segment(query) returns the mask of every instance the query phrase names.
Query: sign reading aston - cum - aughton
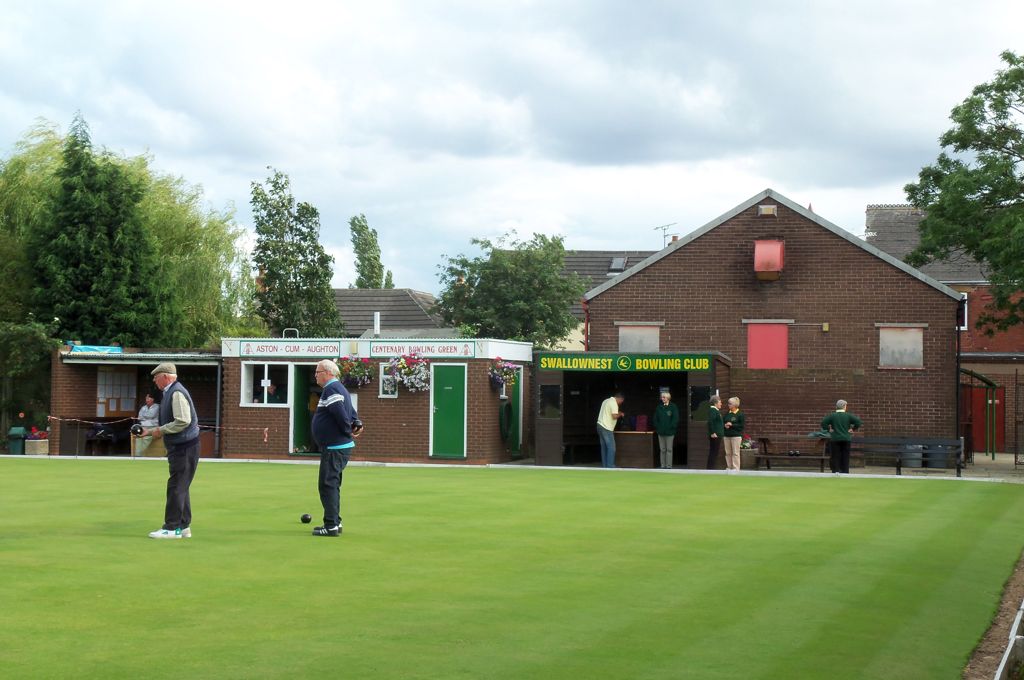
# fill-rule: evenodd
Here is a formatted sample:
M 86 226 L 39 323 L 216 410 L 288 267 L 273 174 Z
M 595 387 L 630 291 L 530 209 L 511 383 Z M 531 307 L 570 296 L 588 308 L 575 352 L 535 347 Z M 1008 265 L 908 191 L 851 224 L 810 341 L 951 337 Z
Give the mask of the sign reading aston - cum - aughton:
M 696 354 L 645 354 L 623 353 L 614 354 L 594 353 L 539 353 L 536 358 L 538 370 L 599 371 L 632 372 L 651 371 L 705 371 L 711 369 L 712 364 L 710 355 Z

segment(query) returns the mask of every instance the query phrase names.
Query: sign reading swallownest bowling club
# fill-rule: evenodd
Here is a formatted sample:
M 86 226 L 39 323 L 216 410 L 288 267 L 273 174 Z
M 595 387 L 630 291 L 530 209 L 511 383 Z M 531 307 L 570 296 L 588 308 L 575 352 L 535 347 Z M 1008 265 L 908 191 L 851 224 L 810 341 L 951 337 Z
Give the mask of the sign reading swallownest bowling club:
M 655 371 L 676 371 L 693 372 L 710 370 L 712 366 L 711 356 L 703 354 L 647 354 L 625 353 L 608 354 L 594 353 L 538 353 L 537 358 L 537 366 L 539 370 L 584 371 L 636 372 Z
M 383 340 L 370 342 L 369 354 L 370 358 L 387 358 L 415 353 L 425 358 L 474 358 L 476 345 L 474 340 L 407 341 L 403 340 Z
M 341 355 L 341 342 L 334 340 L 263 339 L 238 340 L 238 351 L 240 357 L 291 357 L 314 358 L 333 358 Z

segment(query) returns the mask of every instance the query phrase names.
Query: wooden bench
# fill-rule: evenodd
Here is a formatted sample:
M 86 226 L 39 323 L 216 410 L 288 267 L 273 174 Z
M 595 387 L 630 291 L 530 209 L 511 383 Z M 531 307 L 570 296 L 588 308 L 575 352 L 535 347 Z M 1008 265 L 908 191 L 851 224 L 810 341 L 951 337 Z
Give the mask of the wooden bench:
M 802 452 L 798 455 L 790 455 L 786 453 L 772 453 L 772 441 L 768 438 L 758 438 L 759 449 L 755 456 L 755 469 L 760 469 L 760 464 L 763 459 L 767 470 L 771 470 L 771 461 L 786 461 L 790 463 L 787 467 L 795 467 L 800 466 L 805 467 L 803 463 L 810 465 L 817 463 L 821 472 L 825 473 L 825 465 L 830 457 L 823 452 L 819 454 L 806 454 Z
M 920 466 L 932 469 L 944 469 L 955 468 L 957 477 L 961 477 L 964 463 L 964 450 L 963 439 L 951 439 L 911 436 L 855 437 L 851 441 L 851 457 L 855 456 L 863 457 L 865 465 L 895 465 L 897 475 L 901 475 L 904 467 L 917 467 L 914 462 L 920 461 Z
M 587 429 L 579 427 L 566 426 L 563 431 L 562 443 L 563 449 L 563 465 L 575 465 L 581 457 L 579 455 L 581 449 L 590 449 L 599 445 L 597 431 L 593 428 Z

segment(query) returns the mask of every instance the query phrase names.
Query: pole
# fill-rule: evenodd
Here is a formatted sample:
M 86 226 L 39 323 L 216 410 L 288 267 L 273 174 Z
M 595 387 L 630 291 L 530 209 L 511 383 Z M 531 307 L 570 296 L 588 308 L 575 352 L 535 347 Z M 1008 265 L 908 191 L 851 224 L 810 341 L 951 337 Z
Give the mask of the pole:
M 962 297 L 958 304 L 958 310 L 956 326 L 956 348 L 955 387 L 954 391 L 955 401 L 955 429 L 954 436 L 958 437 L 962 435 L 961 429 L 961 410 L 960 406 L 961 396 L 960 378 L 961 364 L 961 352 L 962 348 L 961 339 L 961 325 L 960 320 L 964 315 L 966 301 Z

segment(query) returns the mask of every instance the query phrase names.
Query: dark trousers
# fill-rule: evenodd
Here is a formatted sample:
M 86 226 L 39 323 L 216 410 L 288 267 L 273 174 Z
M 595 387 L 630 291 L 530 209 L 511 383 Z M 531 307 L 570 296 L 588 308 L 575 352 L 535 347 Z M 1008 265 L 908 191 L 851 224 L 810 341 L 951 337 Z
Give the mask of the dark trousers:
M 833 472 L 844 473 L 849 474 L 850 453 L 851 441 L 833 441 L 829 442 L 830 454 L 830 467 Z
M 717 460 L 720 449 L 721 441 L 721 437 L 711 438 L 709 436 L 709 451 L 706 469 L 716 469 L 717 465 Z
M 182 529 L 190 527 L 192 515 L 191 510 L 189 489 L 194 478 L 199 460 L 200 443 L 198 438 L 193 441 L 168 452 L 169 476 L 167 484 L 164 529 L 169 530 Z
M 338 450 L 324 449 L 321 455 L 318 484 L 320 498 L 324 511 L 323 519 L 325 527 L 330 528 L 341 526 L 340 507 L 340 491 L 344 469 L 348 463 L 350 455 L 347 449 Z

